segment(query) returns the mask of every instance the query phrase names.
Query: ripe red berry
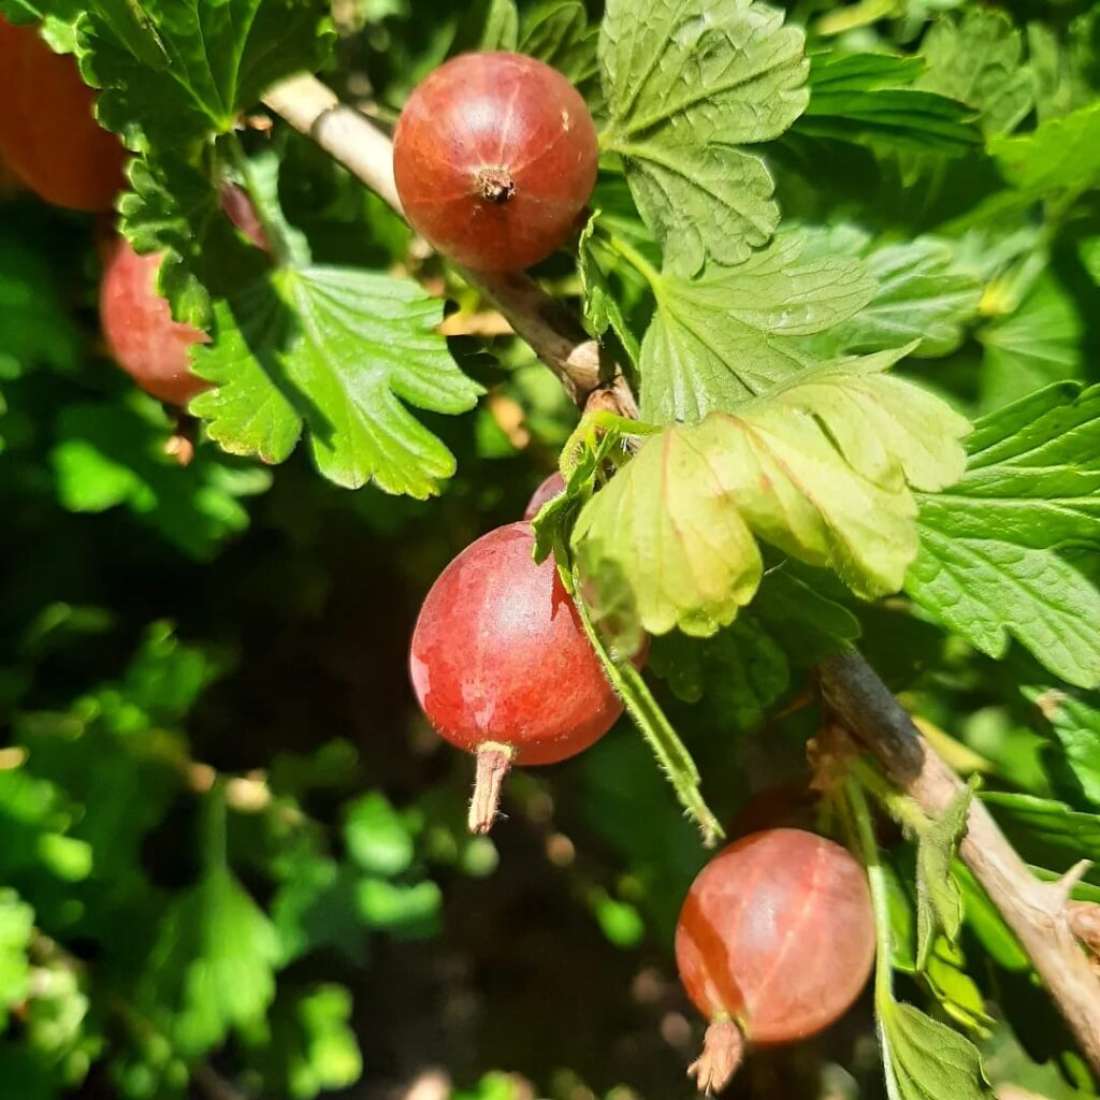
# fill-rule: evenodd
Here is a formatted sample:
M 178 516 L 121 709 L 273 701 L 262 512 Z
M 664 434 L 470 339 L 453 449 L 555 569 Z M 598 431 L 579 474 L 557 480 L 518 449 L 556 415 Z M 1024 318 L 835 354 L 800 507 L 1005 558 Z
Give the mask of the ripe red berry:
M 476 540 L 448 565 L 427 594 L 413 633 L 410 656 L 411 677 L 420 706 L 436 730 L 450 743 L 479 755 L 479 787 L 471 811 L 471 829 L 485 832 L 491 824 L 502 778 L 510 764 L 551 764 L 580 753 L 605 734 L 623 711 L 585 634 L 572 600 L 563 587 L 552 558 L 536 565 L 532 557 L 534 539 L 531 525 L 521 521 L 497 529 Z
M 207 339 L 206 335 L 194 327 L 173 321 L 168 303 L 156 290 L 156 279 L 162 258 L 160 254 L 139 255 L 124 239 L 118 238 L 107 246 L 100 292 L 100 316 L 103 333 L 111 353 L 120 366 L 148 393 L 166 403 L 184 406 L 208 385 L 190 371 L 190 347 Z
M 544 505 L 565 491 L 565 482 L 561 472 L 555 472 L 549 476 L 540 484 L 532 495 L 527 505 L 524 515 L 524 520 L 530 520 L 534 518 Z
M 459 55 L 433 72 L 416 88 L 406 104 L 395 133 L 394 167 L 398 191 L 409 221 L 439 252 L 476 271 L 519 272 L 543 259 L 567 240 L 590 196 L 596 180 L 598 153 L 597 132 L 582 97 L 559 72 L 541 62 L 519 54 L 499 52 Z
M 842 847 L 827 839 L 798 829 L 778 828 L 752 834 L 727 847 L 706 865 L 694 882 L 681 911 L 676 936 L 676 955 L 680 977 L 689 996 L 711 1023 L 703 1058 L 691 1068 L 703 1090 L 721 1090 L 738 1066 L 743 1040 L 766 1045 L 800 1040 L 830 1025 L 850 1007 L 868 980 L 875 952 L 875 924 L 864 868 Z
M 48 202 L 73 209 L 96 212 L 109 210 L 117 193 L 126 185 L 122 170 L 126 155 L 117 137 L 99 126 L 92 115 L 94 93 L 82 81 L 72 58 L 54 53 L 31 27 L 13 26 L 0 19 L 0 144 L 0 150 L 9 167 L 28 187 Z
M 163 402 L 182 407 L 209 385 L 190 371 L 190 350 L 192 345 L 208 341 L 206 334 L 191 326 L 173 321 L 169 304 L 156 290 L 156 279 L 163 256 L 159 253 L 138 254 L 123 238 L 110 241 L 104 249 L 104 267 L 100 290 L 100 317 L 102 330 L 112 356 L 140 387 Z M 230 184 L 222 189 L 222 207 L 229 218 L 256 246 L 267 250 L 267 239 L 246 192 Z

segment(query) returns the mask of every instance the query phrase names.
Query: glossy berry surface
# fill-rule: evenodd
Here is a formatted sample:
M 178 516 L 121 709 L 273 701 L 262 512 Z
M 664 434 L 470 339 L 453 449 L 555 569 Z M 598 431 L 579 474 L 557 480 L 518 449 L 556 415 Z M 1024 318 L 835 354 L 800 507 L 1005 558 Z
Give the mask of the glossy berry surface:
M 125 184 L 122 169 L 126 155 L 117 137 L 100 127 L 93 116 L 94 92 L 82 82 L 72 57 L 55 54 L 39 37 L 34 27 L 13 26 L 0 19 L 0 152 L 12 172 L 29 188 L 50 203 L 78 210 L 97 212 L 110 210 L 115 197 Z
M 725 848 L 697 875 L 682 909 L 676 933 L 676 956 L 681 979 L 691 999 L 710 1021 L 728 1013 L 751 1042 L 767 1044 L 799 1040 L 827 1027 L 847 1011 L 865 985 L 871 971 L 875 948 L 874 918 L 864 869 L 841 845 L 800 829 L 778 828 L 752 834 Z
M 534 539 L 530 524 L 521 521 L 497 529 L 476 540 L 447 566 L 427 595 L 414 631 L 410 655 L 411 680 L 422 709 L 441 737 L 470 752 L 490 741 L 512 746 L 517 764 L 551 764 L 583 751 L 609 730 L 621 713 L 621 705 L 585 635 L 572 601 L 562 586 L 552 558 L 536 566 L 532 558 Z
M 561 472 L 555 472 L 549 476 L 538 486 L 528 502 L 524 515 L 524 519 L 529 520 L 534 518 L 545 504 L 565 492 L 565 482 Z
M 461 264 L 477 270 L 506 272 L 522 270 L 545 258 L 570 237 L 594 187 L 597 173 L 598 145 L 594 124 L 582 97 L 560 73 L 541 62 L 519 54 L 498 52 L 459 55 L 430 74 L 415 90 L 404 108 L 395 133 L 394 166 L 397 186 L 408 220 L 436 249 Z
M 140 255 L 121 237 L 107 244 L 100 290 L 100 313 L 101 327 L 111 355 L 142 389 L 166 403 L 183 406 L 209 385 L 189 371 L 190 349 L 194 344 L 207 341 L 205 334 L 190 326 L 173 321 L 168 303 L 156 290 L 156 278 L 162 257 L 158 254 Z

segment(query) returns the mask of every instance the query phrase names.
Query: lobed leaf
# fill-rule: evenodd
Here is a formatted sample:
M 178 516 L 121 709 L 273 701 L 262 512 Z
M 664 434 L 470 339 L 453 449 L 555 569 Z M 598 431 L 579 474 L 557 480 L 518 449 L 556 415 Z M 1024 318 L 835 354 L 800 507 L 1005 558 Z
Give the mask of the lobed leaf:
M 1100 592 L 1056 551 L 1067 544 L 1098 545 L 1100 536 L 1100 386 L 1083 390 L 1066 383 L 1048 387 L 979 422 L 968 443 L 970 458 L 968 473 L 950 492 L 920 497 L 921 550 L 906 579 L 906 591 L 931 614 L 991 657 L 1002 657 L 1014 636 L 1051 672 L 1080 687 L 1100 685 Z
M 738 263 L 769 241 L 780 219 L 771 176 L 763 161 L 738 147 L 775 139 L 790 126 L 807 105 L 802 31 L 783 25 L 783 12 L 751 0 L 658 0 L 642 8 L 629 0 L 609 0 L 601 31 L 599 54 L 610 120 L 603 147 L 622 156 L 639 211 L 665 249 L 666 263 L 681 274 L 694 274 L 710 259 L 722 264 Z
M 1031 110 L 1035 99 L 1035 80 L 1031 68 L 1023 62 L 1023 37 L 1007 14 L 998 10 L 975 8 L 966 11 L 961 17 L 945 16 L 935 23 L 923 41 L 921 53 L 927 62 L 927 69 L 917 82 L 917 86 L 961 101 L 978 111 L 982 130 L 987 136 L 1012 132 Z
M 713 413 L 697 425 L 674 425 L 645 440 L 633 461 L 583 508 L 573 533 L 573 546 L 583 571 L 593 578 L 610 573 L 632 589 L 641 623 L 653 635 L 678 627 L 688 634 L 707 636 L 730 623 L 755 594 L 763 572 L 757 537 L 802 562 L 831 569 L 855 592 L 870 599 L 899 589 L 917 550 L 916 505 L 909 486 L 938 490 L 961 477 L 965 459 L 958 439 L 969 429 L 967 422 L 917 386 L 882 374 L 900 356 L 893 353 L 830 364 L 801 376 L 766 397 L 744 402 L 730 413 Z
M 1033 132 L 1014 137 L 998 136 L 989 141 L 989 149 L 1007 182 L 1016 189 L 1037 197 L 1057 197 L 1063 201 L 1072 200 L 1085 191 L 1100 185 L 1100 102 L 1093 102 L 1068 114 L 1046 120 Z
M 282 269 L 215 306 L 216 343 L 196 350 L 195 372 L 217 386 L 192 401 L 191 410 L 208 421 L 208 434 L 230 453 L 255 454 L 268 462 L 282 462 L 291 452 L 304 425 L 309 427 L 312 452 L 321 472 L 336 484 L 355 489 L 372 480 L 385 491 L 423 498 L 438 492 L 438 482 L 454 473 L 455 461 L 446 447 L 408 412 L 402 401 L 436 412 L 457 413 L 471 409 L 482 389 L 458 370 L 437 327 L 442 318 L 442 303 L 423 292 L 415 283 L 360 270 L 316 266 Z

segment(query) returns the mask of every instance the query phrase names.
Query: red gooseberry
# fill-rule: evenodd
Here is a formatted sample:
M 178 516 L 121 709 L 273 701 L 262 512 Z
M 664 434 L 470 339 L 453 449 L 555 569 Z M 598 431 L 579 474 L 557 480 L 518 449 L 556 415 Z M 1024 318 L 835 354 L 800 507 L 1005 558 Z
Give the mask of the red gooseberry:
M 586 636 L 573 602 L 563 586 L 552 557 L 537 565 L 533 559 L 534 536 L 530 523 L 516 522 L 492 531 L 472 543 L 446 567 L 427 594 L 412 636 L 409 668 L 417 699 L 433 727 L 449 742 L 478 756 L 478 782 L 470 813 L 471 831 L 486 832 L 495 816 L 502 780 L 510 766 L 552 764 L 578 754 L 603 736 L 621 715 L 622 706 Z
M 208 385 L 190 372 L 190 347 L 208 339 L 204 333 L 190 325 L 173 321 L 168 303 L 156 290 L 156 278 L 163 257 L 160 253 L 138 254 L 126 240 L 118 238 L 107 245 L 100 291 L 100 316 L 102 330 L 112 356 L 143 390 L 166 403 L 183 407 Z
M 54 53 L 31 26 L 14 26 L 0 19 L 0 152 L 12 172 L 30 189 L 50 203 L 78 210 L 96 212 L 108 211 L 125 183 L 123 172 L 125 153 L 117 137 L 100 127 L 93 116 L 94 92 L 84 84 L 72 58 Z
M 539 262 L 568 239 L 594 188 L 599 149 L 595 127 L 582 97 L 560 73 L 540 61 L 512 52 L 462 54 L 432 72 L 413 92 L 402 113 L 394 136 L 394 168 L 397 187 L 408 220 L 437 250 L 471 269 L 494 272 L 516 272 Z
M 190 371 L 191 346 L 208 341 L 207 335 L 189 324 L 174 322 L 168 302 L 157 292 L 156 279 L 163 257 L 160 253 L 138 254 L 127 241 L 119 237 L 106 244 L 100 292 L 100 317 L 102 331 L 112 356 L 143 390 L 167 404 L 183 407 L 209 385 Z M 267 249 L 267 240 L 247 194 L 231 184 L 222 189 L 222 206 L 230 220 L 258 247 Z
M 768 1045 L 800 1040 L 834 1023 L 852 1004 L 868 980 L 875 953 L 874 917 L 865 871 L 846 849 L 830 840 L 799 829 L 777 828 L 754 833 L 733 843 L 711 860 L 695 879 L 681 911 L 676 934 L 676 956 L 680 977 L 689 996 L 710 1023 L 702 1057 L 689 1069 L 703 1091 L 719 1091 L 737 1070 L 745 1042 Z

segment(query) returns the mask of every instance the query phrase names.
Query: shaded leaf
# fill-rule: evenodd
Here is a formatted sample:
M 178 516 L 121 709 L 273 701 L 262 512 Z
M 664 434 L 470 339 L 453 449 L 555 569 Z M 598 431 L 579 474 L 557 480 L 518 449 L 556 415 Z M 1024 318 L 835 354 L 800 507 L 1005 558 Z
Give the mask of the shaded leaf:
M 1068 543 L 1097 544 L 1100 539 L 1100 386 L 1084 390 L 1066 383 L 1047 388 L 979 422 L 968 442 L 969 468 L 964 478 L 949 492 L 920 497 L 921 550 L 906 579 L 906 591 L 939 620 L 991 656 L 1003 657 L 1013 636 L 1026 646 L 1046 668 L 1073 684 L 1087 688 L 1100 682 L 1100 592 L 1056 551 Z
M 641 345 L 642 417 L 650 422 L 697 421 L 715 410 L 726 410 L 819 362 L 801 340 L 848 319 L 871 300 L 876 286 L 859 260 L 817 257 L 802 259 L 808 238 L 795 231 L 733 268 L 715 269 L 692 281 L 667 272 L 656 283 L 657 311 Z

